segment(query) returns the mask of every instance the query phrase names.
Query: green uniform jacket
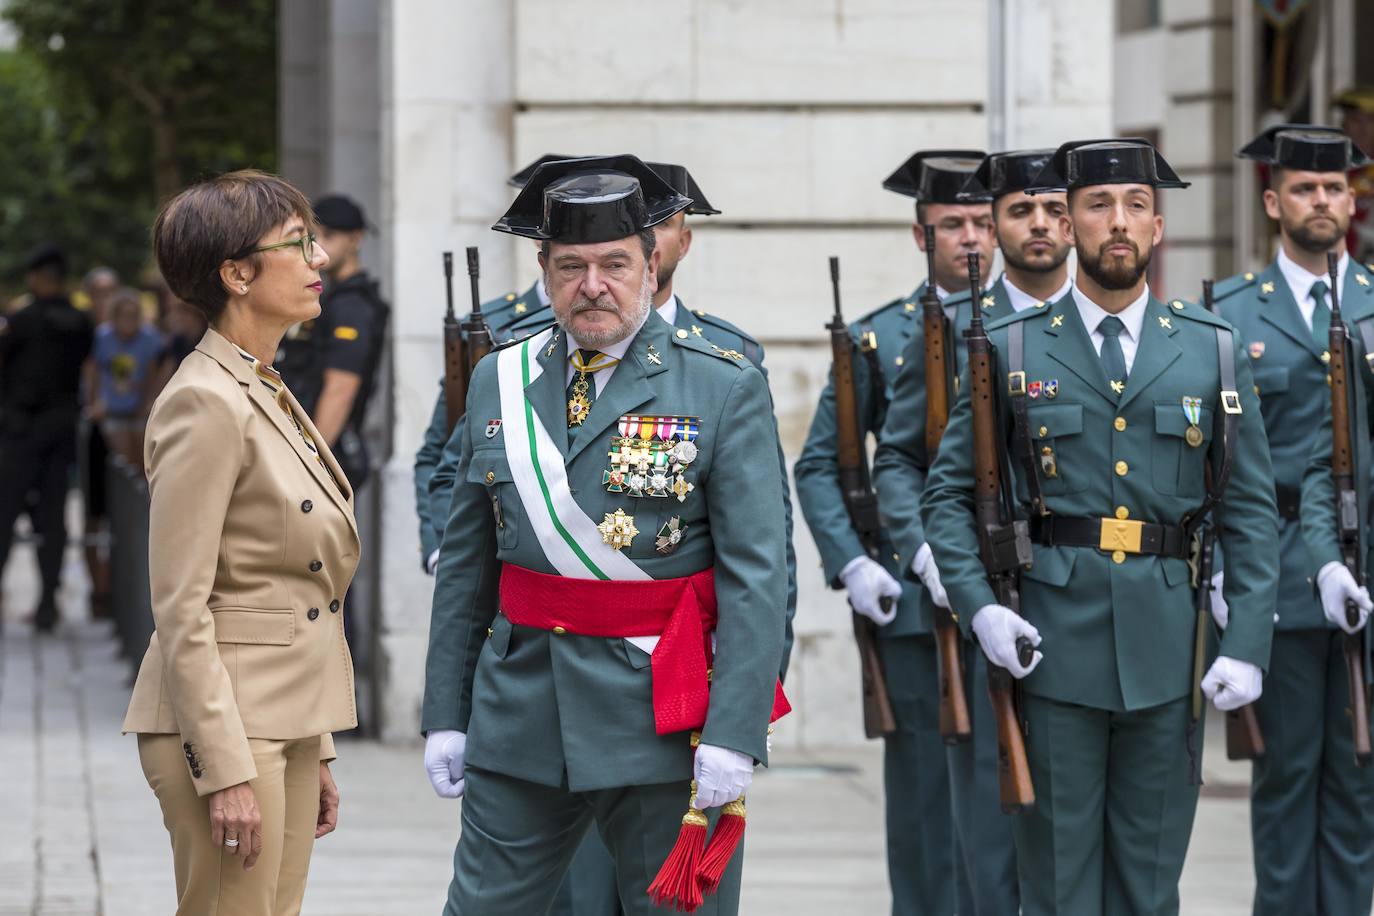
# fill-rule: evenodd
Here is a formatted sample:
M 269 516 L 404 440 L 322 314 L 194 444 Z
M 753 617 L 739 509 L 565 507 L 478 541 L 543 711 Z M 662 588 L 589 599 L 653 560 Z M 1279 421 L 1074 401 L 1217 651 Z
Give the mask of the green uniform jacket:
M 1219 314 L 1234 325 L 1248 357 L 1265 422 L 1276 485 L 1280 492 L 1289 494 L 1288 503 L 1296 501 L 1312 451 L 1314 434 L 1330 410 L 1330 390 L 1327 384 L 1326 346 L 1317 344 L 1276 261 L 1258 274 L 1246 273 L 1219 283 L 1213 293 Z M 1329 628 L 1312 586 L 1315 571 L 1298 518 L 1280 519 L 1280 572 L 1277 601 L 1278 630 Z M 1374 275 L 1352 259 L 1339 298 L 1345 317 L 1374 309 Z
M 1049 510 L 1065 516 L 1116 518 L 1123 509 L 1131 519 L 1176 524 L 1204 499 L 1204 463 L 1212 449 L 1220 386 L 1215 327 L 1226 324 L 1199 307 L 1150 299 L 1134 364 L 1119 403 L 1114 398 L 1071 293 L 1051 305 L 1029 309 L 989 327 L 993 343 L 1004 355 L 1009 325 L 1024 321 L 1025 373 L 1029 383 L 1057 381 L 1056 397 L 1043 394 L 1029 402 L 1029 426 L 1037 450 L 1052 449 L 1058 476 L 1039 475 Z M 1043 635 L 1044 661 L 1021 684 L 1032 693 L 1059 701 L 1115 711 L 1144 709 L 1178 699 L 1191 692 L 1195 621 L 1188 563 L 1181 559 L 1127 554 L 1120 563 L 1100 549 L 1034 545 L 1032 565 L 1021 575 L 1021 612 Z M 1278 562 L 1277 520 L 1268 447 L 1241 340 L 1234 340 L 1241 413 L 1232 476 L 1216 514 L 1220 539 L 1230 562 L 1224 585 L 1231 618 L 1220 642 L 1220 654 L 1267 667 Z M 974 517 L 971 407 L 966 377 L 923 495 L 922 520 L 953 609 L 967 634 L 976 611 L 996 601 L 980 561 Z M 1202 447 L 1189 447 L 1183 397 L 1201 397 Z M 1015 496 L 1027 516 L 1028 495 L 1020 464 L 1014 461 Z M 1011 443 L 1010 405 L 1002 397 L 999 429 Z M 993 369 L 1000 390 L 1005 392 L 1006 366 Z
M 446 401 L 442 378 L 438 397 L 425 433 L 423 442 L 415 457 L 413 473 L 421 548 L 421 564 L 423 569 L 429 557 L 438 546 L 442 532 L 443 516 L 436 517 L 431 514 L 430 480 L 442 456 L 444 444 L 447 440 L 446 413 Z M 497 342 L 504 340 L 506 326 L 521 319 L 527 312 L 542 308 L 535 283 L 522 295 L 518 296 L 512 292 L 482 304 L 482 310 Z
M 632 516 L 640 532 L 624 553 L 654 579 L 682 577 L 713 566 L 719 612 L 710 705 L 701 740 L 766 761 L 766 734 L 782 652 L 786 591 L 782 482 L 772 442 L 775 432 L 766 380 L 746 359 L 721 355 L 692 334 L 681 338 L 658 315 L 650 315 L 565 455 L 568 479 L 577 504 L 595 521 L 619 508 Z M 524 417 L 502 417 L 495 358 L 480 362 L 470 386 L 466 429 L 435 584 L 421 729 L 456 729 L 468 732 L 468 764 L 534 782 L 579 791 L 689 779 L 693 765 L 686 733 L 657 736 L 653 726 L 649 656 L 625 640 L 569 635 L 513 626 L 497 610 L 499 563 L 511 563 L 550 575 L 555 572 L 525 519 L 504 447 L 504 430 Z M 684 501 L 608 493 L 602 478 L 617 420 L 623 415 L 700 417 L 697 457 L 686 474 L 696 488 Z M 530 354 L 545 370 L 524 394 L 558 445 L 566 427 L 566 335 L 557 332 L 552 344 Z M 686 530 L 679 547 L 664 556 L 655 550 L 655 534 L 675 516 Z M 504 421 L 488 438 L 491 419 Z
M 933 456 L 927 454 L 925 444 L 926 420 L 926 363 L 924 325 L 918 308 L 911 336 L 901 355 L 902 364 L 892 387 L 891 402 L 880 434 L 873 464 L 874 480 L 885 524 L 894 544 L 900 570 L 909 581 L 920 583 L 911 566 L 926 537 L 920 518 L 921 496 Z M 957 372 L 961 374 L 967 363 L 967 350 L 962 332 L 970 326 L 972 311 L 967 291 L 950 297 L 943 305 L 947 316 L 951 316 L 948 334 L 955 354 Z M 981 303 L 985 321 L 993 321 L 1014 313 L 1001 276 L 982 296 Z M 920 591 L 919 619 L 922 633 L 932 630 L 934 608 L 928 593 L 918 584 Z M 951 408 L 956 394 L 951 387 L 950 396 Z
M 757 340 L 726 320 L 700 310 L 689 311 L 679 296 L 674 324 L 679 331 L 726 350 L 742 354 L 767 378 L 768 374 L 764 364 L 764 348 Z M 430 517 L 440 523 L 446 518 L 458 461 L 461 437 L 454 437 L 442 450 L 441 456 L 429 479 Z M 796 604 L 796 570 L 790 488 L 784 486 L 785 528 L 788 582 L 786 634 L 781 675 L 785 678 L 794 640 L 792 625 Z M 554 325 L 554 316 L 551 307 L 543 306 L 531 311 L 502 329 L 502 335 L 510 339 L 525 339 Z M 775 432 L 779 465 L 784 485 L 787 480 L 785 459 L 779 437 Z M 435 533 L 436 539 L 443 534 L 440 530 Z

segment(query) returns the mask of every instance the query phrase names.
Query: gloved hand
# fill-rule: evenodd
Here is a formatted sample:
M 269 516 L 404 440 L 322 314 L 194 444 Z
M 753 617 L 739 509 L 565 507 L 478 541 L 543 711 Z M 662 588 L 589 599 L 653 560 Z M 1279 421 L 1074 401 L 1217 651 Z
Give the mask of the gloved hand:
M 440 552 L 439 548 L 435 548 L 426 559 L 425 565 L 427 574 L 431 576 L 435 575 Z
M 723 805 L 740 797 L 748 788 L 751 783 L 754 769 L 752 757 L 735 751 L 703 743 L 698 746 L 694 760 L 694 775 L 697 785 L 697 808 L 702 810 Z
M 1201 689 L 1208 699 L 1212 701 L 1218 710 L 1227 711 L 1236 709 L 1256 701 L 1262 693 L 1262 673 L 1259 667 L 1251 663 L 1219 655 L 1201 681 Z
M 912 571 L 921 579 L 931 596 L 933 603 L 942 608 L 948 609 L 950 607 L 946 591 L 941 583 L 939 571 L 933 559 L 932 552 L 927 542 L 920 547 L 912 562 Z
M 1212 579 L 1212 587 L 1209 596 L 1211 614 L 1218 628 L 1224 631 L 1229 619 L 1229 608 L 1223 595 L 1224 572 L 1216 572 Z
M 1038 647 L 1041 642 L 1041 637 L 1036 628 L 1009 608 L 1001 605 L 994 604 L 981 607 L 973 617 L 971 625 L 985 654 L 992 663 L 1006 669 L 1017 679 L 1023 678 L 1037 667 L 1044 655 L 1039 651 L 1035 651 L 1029 665 L 1024 667 L 1020 663 L 1016 646 L 1017 638 L 1024 637 L 1029 639 L 1032 645 Z
M 436 794 L 445 798 L 457 798 L 463 796 L 465 789 L 464 765 L 465 756 L 466 736 L 464 732 L 452 730 L 433 730 L 427 734 L 424 758 L 425 768 Z
M 901 584 L 878 563 L 866 556 L 859 556 L 850 561 L 841 571 L 840 578 L 848 594 L 849 600 L 855 612 L 862 614 L 881 626 L 891 623 L 897 612 L 897 605 L 901 596 Z M 880 601 L 884 596 L 892 599 L 890 608 L 885 613 Z
M 1322 567 L 1317 576 L 1318 589 L 1325 616 L 1329 621 L 1348 633 L 1353 634 L 1363 628 L 1374 605 L 1366 588 L 1357 585 L 1353 576 L 1343 563 L 1332 561 Z M 1346 615 L 1346 601 L 1353 601 L 1359 610 L 1358 621 L 1353 627 L 1348 623 Z

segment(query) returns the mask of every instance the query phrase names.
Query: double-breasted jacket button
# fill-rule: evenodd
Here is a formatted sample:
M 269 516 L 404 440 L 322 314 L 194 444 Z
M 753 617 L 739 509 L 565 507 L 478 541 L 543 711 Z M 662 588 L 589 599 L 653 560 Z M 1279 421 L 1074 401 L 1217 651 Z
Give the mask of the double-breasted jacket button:
M 313 607 L 308 610 L 307 614 L 307 618 L 312 621 L 316 620 L 320 616 L 320 611 L 318 607 Z
M 301 511 L 305 513 L 311 512 L 313 508 L 313 502 L 307 498 L 300 505 Z
M 322 568 L 323 565 L 321 561 L 317 560 L 312 560 L 309 565 L 309 570 L 312 572 L 319 572 Z
M 335 599 L 330 602 L 329 609 L 331 613 L 337 613 L 341 606 L 339 599 Z

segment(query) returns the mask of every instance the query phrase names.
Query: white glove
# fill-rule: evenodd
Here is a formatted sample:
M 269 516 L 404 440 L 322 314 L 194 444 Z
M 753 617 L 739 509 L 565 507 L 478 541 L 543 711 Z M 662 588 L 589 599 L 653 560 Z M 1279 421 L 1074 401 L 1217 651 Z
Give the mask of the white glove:
M 1201 681 L 1201 690 L 1219 711 L 1230 711 L 1254 702 L 1260 697 L 1262 690 L 1262 673 L 1259 667 L 1251 663 L 1219 655 Z
M 751 783 L 754 769 L 752 757 L 735 751 L 702 743 L 698 746 L 694 760 L 694 775 L 697 785 L 697 808 L 702 810 L 723 805 L 740 797 L 748 788 Z
M 981 607 L 972 618 L 971 625 L 985 654 L 993 664 L 1005 668 L 1017 679 L 1023 678 L 1037 667 L 1043 657 L 1043 652 L 1035 651 L 1028 666 L 1023 667 L 1020 663 L 1016 646 L 1017 639 L 1023 637 L 1029 639 L 1032 645 L 1038 647 L 1041 642 L 1041 636 L 1036 628 L 1009 608 L 1001 605 L 994 604 Z
M 901 584 L 877 562 L 866 556 L 859 556 L 850 561 L 840 572 L 840 578 L 845 588 L 854 611 L 872 620 L 879 625 L 887 625 L 895 618 L 902 591 Z M 883 597 L 892 598 L 891 607 L 884 612 L 881 603 Z
M 425 768 L 436 794 L 444 798 L 457 798 L 463 796 L 465 789 L 464 764 L 465 756 L 466 736 L 464 732 L 449 730 L 433 730 L 427 734 L 424 756 Z
M 1342 562 L 1332 561 L 1323 566 L 1318 573 L 1317 582 L 1324 613 L 1327 620 L 1351 634 L 1358 632 L 1365 624 L 1374 605 L 1366 588 L 1357 585 L 1352 575 Z M 1357 624 L 1350 626 L 1346 616 L 1346 601 L 1354 601 L 1359 613 Z
M 933 559 L 933 554 L 927 542 L 919 548 L 912 562 L 912 570 L 922 581 L 929 592 L 933 603 L 942 608 L 949 609 L 949 603 L 946 591 L 941 583 L 939 571 Z
M 1209 595 L 1211 614 L 1218 628 L 1224 631 L 1229 621 L 1229 608 L 1224 598 L 1223 593 L 1224 572 L 1216 572 L 1212 579 L 1212 588 Z
M 440 552 L 439 548 L 435 548 L 430 554 L 426 560 L 426 570 L 429 575 L 434 576 L 436 570 Z

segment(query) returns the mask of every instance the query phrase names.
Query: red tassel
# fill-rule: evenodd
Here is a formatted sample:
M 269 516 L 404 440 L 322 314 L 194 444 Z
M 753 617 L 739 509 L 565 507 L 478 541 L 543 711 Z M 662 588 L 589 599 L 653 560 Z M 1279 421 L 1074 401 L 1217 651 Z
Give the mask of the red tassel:
M 703 854 L 697 876 L 703 897 L 716 893 L 726 870 L 744 835 L 746 816 L 744 796 L 726 804 Z
M 671 906 L 675 911 L 691 913 L 701 906 L 704 898 L 698 880 L 698 874 L 705 846 L 708 821 L 706 815 L 696 807 L 695 783 L 693 783 L 689 809 L 682 819 L 679 837 L 656 877 L 647 890 L 654 904 L 661 907 Z

